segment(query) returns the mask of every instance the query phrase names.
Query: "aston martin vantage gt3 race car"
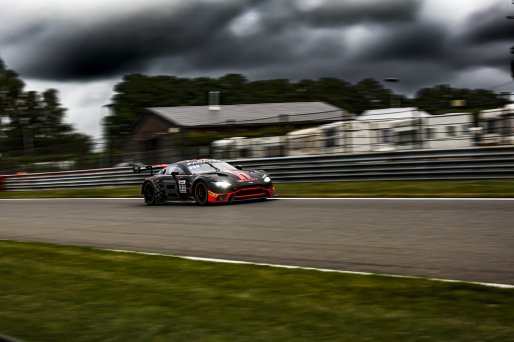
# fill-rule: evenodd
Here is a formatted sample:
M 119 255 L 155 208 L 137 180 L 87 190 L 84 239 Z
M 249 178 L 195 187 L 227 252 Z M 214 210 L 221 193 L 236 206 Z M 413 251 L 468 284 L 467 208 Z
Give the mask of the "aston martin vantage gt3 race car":
M 200 205 L 205 205 L 211 203 L 220 203 L 256 199 L 264 199 L 277 196 L 271 178 L 262 170 L 245 170 L 222 161 L 213 159 L 184 160 L 176 163 L 169 164 L 153 175 L 154 166 L 140 167 L 135 167 L 133 171 L 138 172 L 150 169 L 152 175 L 144 181 L 141 191 L 146 205 L 153 205 L 167 201 L 193 201 Z

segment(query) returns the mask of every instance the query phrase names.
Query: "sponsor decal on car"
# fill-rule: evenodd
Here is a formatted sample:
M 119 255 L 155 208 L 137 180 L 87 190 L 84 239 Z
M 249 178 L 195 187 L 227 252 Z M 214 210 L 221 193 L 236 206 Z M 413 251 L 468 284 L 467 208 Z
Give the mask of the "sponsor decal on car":
M 195 165 L 203 164 L 208 163 L 218 162 L 217 160 L 205 159 L 197 159 L 199 160 L 194 160 L 188 161 L 186 165 L 189 167 Z

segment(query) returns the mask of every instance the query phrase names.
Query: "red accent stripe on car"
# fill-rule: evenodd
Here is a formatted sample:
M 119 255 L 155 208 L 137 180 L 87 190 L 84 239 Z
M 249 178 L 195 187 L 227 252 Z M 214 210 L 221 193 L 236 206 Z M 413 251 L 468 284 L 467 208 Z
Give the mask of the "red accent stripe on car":
M 239 171 L 231 171 L 231 173 L 238 177 L 241 180 L 246 180 L 246 176 L 245 178 Z

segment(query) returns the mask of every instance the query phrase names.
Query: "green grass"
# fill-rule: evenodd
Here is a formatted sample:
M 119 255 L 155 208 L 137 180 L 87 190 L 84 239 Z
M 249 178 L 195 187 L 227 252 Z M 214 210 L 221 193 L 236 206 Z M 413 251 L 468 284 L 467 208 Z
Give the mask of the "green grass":
M 65 189 L 49 190 L 19 191 L 8 191 L 0 192 L 0 198 L 76 198 L 99 197 L 107 198 L 110 197 L 142 197 L 141 192 L 141 186 L 135 187 L 124 187 L 102 188 Z
M 283 184 L 276 184 L 278 194 L 283 197 L 414 197 L 514 197 L 514 179 L 506 180 L 466 180 L 444 181 L 440 180 L 424 181 L 379 181 L 345 182 L 297 183 Z M 51 190 L 12 192 L 0 192 L 0 198 L 34 198 L 57 197 L 141 197 L 139 185 L 135 187 L 105 188 L 75 189 Z
M 418 181 L 383 181 L 310 183 L 298 184 L 293 183 L 287 184 L 281 184 L 277 186 L 279 194 L 283 196 L 310 197 L 514 197 L 514 179 L 508 179 L 506 180 L 440 180 Z
M 446 283 L 427 280 L 355 275 L 299 270 L 280 269 L 262 266 L 211 263 L 168 257 L 119 253 L 83 248 L 19 242 L 0 241 L 0 333 L 27 341 L 321 341 L 512 341 L 514 337 L 514 290 L 493 288 L 461 283 Z

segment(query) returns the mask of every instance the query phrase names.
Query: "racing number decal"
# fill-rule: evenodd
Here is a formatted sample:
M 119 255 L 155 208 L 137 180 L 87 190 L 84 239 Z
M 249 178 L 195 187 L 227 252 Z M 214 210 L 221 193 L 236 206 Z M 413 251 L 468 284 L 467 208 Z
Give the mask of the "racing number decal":
M 187 192 L 186 187 L 186 180 L 178 180 L 179 189 L 179 193 L 185 193 Z

